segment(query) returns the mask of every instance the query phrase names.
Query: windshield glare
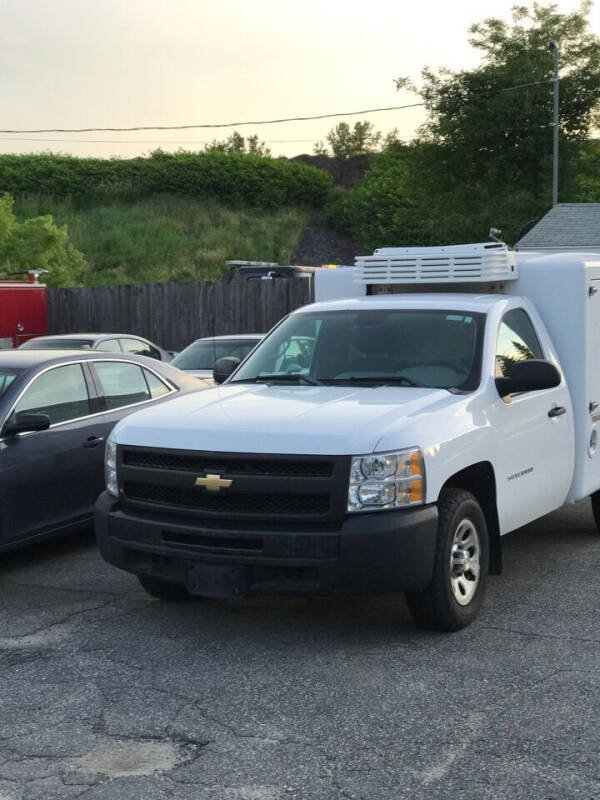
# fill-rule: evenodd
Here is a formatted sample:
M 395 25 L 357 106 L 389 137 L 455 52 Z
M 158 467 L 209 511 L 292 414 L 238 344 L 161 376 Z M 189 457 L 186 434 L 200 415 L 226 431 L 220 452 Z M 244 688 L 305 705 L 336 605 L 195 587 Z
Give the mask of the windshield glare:
M 308 383 L 302 376 L 327 384 L 402 385 L 443 388 L 461 391 L 472 391 L 479 385 L 481 369 L 481 348 L 485 314 L 457 311 L 405 310 L 373 309 L 356 311 L 336 311 L 292 314 L 263 342 L 233 377 L 232 382 L 269 380 Z
M 186 348 L 171 361 L 171 365 L 183 370 L 212 370 L 217 360 L 224 357 L 232 356 L 243 360 L 256 344 L 258 340 L 218 341 L 206 341 L 193 343 Z

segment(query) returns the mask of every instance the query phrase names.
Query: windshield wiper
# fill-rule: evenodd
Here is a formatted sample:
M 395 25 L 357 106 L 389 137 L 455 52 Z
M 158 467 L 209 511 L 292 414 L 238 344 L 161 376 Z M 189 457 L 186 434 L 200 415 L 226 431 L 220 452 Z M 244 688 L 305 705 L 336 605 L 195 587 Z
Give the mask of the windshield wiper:
M 248 382 L 254 383 L 287 382 L 285 381 L 303 383 L 314 386 L 320 386 L 324 385 L 322 382 L 312 376 L 307 374 L 295 373 L 284 374 L 280 373 L 273 374 L 259 375 L 253 378 L 245 379 L 233 382 L 247 383 Z
M 375 383 L 381 385 L 398 384 L 406 386 L 423 388 L 423 385 L 417 383 L 411 379 L 405 376 L 350 376 L 343 378 L 339 378 L 323 379 L 330 383 L 349 383 L 353 382 L 360 383 Z

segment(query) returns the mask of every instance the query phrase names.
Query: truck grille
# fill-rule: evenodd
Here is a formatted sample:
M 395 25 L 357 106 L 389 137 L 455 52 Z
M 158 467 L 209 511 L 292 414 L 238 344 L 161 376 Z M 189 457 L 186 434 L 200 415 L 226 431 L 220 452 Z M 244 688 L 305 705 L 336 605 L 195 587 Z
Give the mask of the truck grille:
M 126 450 L 123 455 L 123 464 L 133 466 L 181 471 L 191 471 L 200 474 L 204 472 L 223 472 L 239 474 L 302 477 L 331 477 L 334 464 L 330 461 L 305 461 L 266 459 L 259 458 L 248 460 L 235 456 L 220 454 L 210 457 L 199 455 L 181 455 L 169 453 Z
M 329 499 L 327 495 L 285 494 L 266 493 L 210 494 L 203 490 L 126 481 L 124 487 L 125 496 L 132 500 L 196 509 L 205 512 L 263 515 L 286 515 L 324 514 L 328 511 Z
M 327 522 L 342 519 L 346 513 L 350 458 L 345 456 L 325 457 L 204 452 L 177 450 L 159 450 L 144 447 L 118 446 L 120 496 L 124 504 L 155 509 L 163 513 L 170 511 L 207 518 L 263 520 L 305 520 L 315 522 Z M 208 474 L 218 475 L 223 479 L 231 480 L 231 485 L 212 492 L 196 484 L 196 479 Z

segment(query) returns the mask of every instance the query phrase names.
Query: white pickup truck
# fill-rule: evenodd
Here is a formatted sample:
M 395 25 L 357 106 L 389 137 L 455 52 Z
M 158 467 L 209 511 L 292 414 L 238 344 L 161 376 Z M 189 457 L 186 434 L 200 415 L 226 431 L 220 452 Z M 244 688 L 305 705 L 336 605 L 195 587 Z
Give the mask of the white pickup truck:
M 97 532 L 101 553 L 108 562 L 138 575 L 144 589 L 162 599 L 183 599 L 191 595 L 242 597 L 255 593 L 403 593 L 418 624 L 453 631 L 473 621 L 481 604 L 488 574 L 501 572 L 501 536 L 563 505 L 591 495 L 596 521 L 600 520 L 600 291 L 600 257 L 582 253 L 551 255 L 513 253 L 501 243 L 436 248 L 381 249 L 350 267 L 317 274 L 315 296 L 330 298 L 299 309 L 281 321 L 240 365 L 235 359 L 219 361 L 215 370 L 218 386 L 127 417 L 115 427 L 106 449 L 106 492 L 97 500 Z

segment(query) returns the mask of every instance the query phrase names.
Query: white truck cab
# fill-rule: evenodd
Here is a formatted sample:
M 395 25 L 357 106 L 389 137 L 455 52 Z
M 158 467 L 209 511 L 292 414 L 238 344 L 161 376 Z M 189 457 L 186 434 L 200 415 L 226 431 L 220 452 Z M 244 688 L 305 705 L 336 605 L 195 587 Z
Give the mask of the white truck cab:
M 97 533 L 102 554 L 108 562 L 137 574 L 145 589 L 163 599 L 181 599 L 189 595 L 242 597 L 254 593 L 378 593 L 403 591 L 418 623 L 447 631 L 461 628 L 477 616 L 489 572 L 501 572 L 501 536 L 567 503 L 592 495 L 595 516 L 600 519 L 600 452 L 598 448 L 600 405 L 600 263 L 593 254 L 538 255 L 513 253 L 499 243 L 442 248 L 384 248 L 346 268 L 321 271 L 314 284 L 317 301 L 286 316 L 242 363 L 218 364 L 220 386 L 127 417 L 114 430 L 107 447 L 107 489 L 97 503 Z

